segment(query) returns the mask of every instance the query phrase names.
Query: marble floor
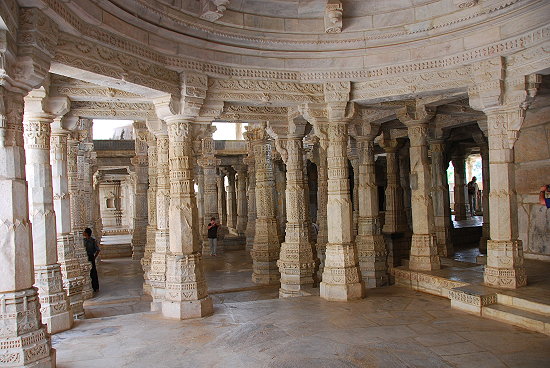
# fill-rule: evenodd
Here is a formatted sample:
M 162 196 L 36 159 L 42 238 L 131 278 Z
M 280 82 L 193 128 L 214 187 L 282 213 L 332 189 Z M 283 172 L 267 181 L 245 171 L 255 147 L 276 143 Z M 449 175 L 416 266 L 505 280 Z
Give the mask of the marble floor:
M 157 313 L 148 312 L 148 298 L 140 290 L 142 279 L 139 263 L 128 259 L 105 260 L 99 265 L 101 288 L 95 298 L 86 302 L 86 314 L 91 318 L 77 322 L 74 329 L 51 336 L 57 351 L 57 368 L 112 367 L 520 367 L 544 367 L 550 365 L 550 340 L 547 336 L 495 321 L 484 319 L 451 309 L 449 300 L 395 286 L 368 291 L 366 299 L 347 303 L 327 302 L 315 296 L 290 299 L 277 299 L 277 287 L 259 287 L 250 282 L 251 269 L 249 256 L 243 251 L 228 251 L 217 257 L 205 256 L 205 270 L 216 313 L 208 318 L 184 321 L 164 319 Z

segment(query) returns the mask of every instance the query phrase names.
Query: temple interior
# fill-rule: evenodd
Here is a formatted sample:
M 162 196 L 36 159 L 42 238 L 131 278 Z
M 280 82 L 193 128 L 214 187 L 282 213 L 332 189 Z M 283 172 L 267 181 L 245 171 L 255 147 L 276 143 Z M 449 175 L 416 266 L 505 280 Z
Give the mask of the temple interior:
M 550 359 L 550 2 L 541 0 L 1 0 L 0 9 L 0 367 L 58 368 L 112 367 L 547 367 Z

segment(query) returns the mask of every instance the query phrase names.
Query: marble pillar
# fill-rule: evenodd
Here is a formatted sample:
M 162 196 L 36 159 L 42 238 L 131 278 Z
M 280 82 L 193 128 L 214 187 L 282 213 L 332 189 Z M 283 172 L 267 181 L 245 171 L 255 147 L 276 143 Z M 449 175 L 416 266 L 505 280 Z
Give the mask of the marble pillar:
M 71 231 L 71 222 L 70 203 L 68 185 L 67 162 L 67 143 L 69 132 L 61 127 L 57 118 L 52 127 L 52 132 L 50 140 L 50 159 L 52 167 L 52 179 L 54 208 L 56 217 L 57 245 L 58 261 L 61 266 L 61 270 L 63 285 L 69 299 L 70 308 L 75 319 L 79 319 L 84 318 L 83 299 L 82 293 L 84 278 L 81 272 L 80 265 L 75 253 L 75 238 Z
M 225 174 L 218 169 L 219 172 L 216 178 L 217 184 L 217 202 L 219 218 L 220 225 L 227 225 L 227 214 L 226 193 L 225 182 L 224 184 L 225 178 Z
M 246 165 L 239 165 L 236 167 L 237 173 L 237 224 L 236 229 L 239 236 L 245 236 L 246 229 L 248 220 L 247 209 L 247 196 L 246 192 L 247 174 Z
M 313 276 L 316 266 L 313 253 L 313 247 L 311 241 L 311 225 L 309 217 L 309 198 L 306 192 L 307 186 L 307 180 L 305 176 L 304 161 L 303 134 L 295 134 L 279 141 L 285 153 L 282 157 L 286 165 L 286 230 L 285 241 L 281 244 L 280 257 L 277 263 L 281 276 L 280 280 L 281 284 L 279 291 L 279 297 L 289 297 L 310 295 L 314 280 Z M 296 126 L 301 128 L 302 133 L 305 129 L 304 126 Z
M 245 234 L 246 236 L 246 249 L 250 251 L 253 247 L 254 241 L 256 220 L 257 216 L 256 211 L 256 196 L 255 192 L 256 184 L 255 163 L 255 159 L 253 153 L 253 148 L 251 147 L 251 143 L 247 140 L 248 151 L 248 155 L 244 159 L 244 161 L 247 166 L 248 171 L 247 200 L 248 207 L 247 210 L 247 221 Z
M 230 168 L 227 173 L 228 181 L 228 185 L 226 188 L 227 220 L 227 227 L 234 231 L 235 231 L 237 223 L 237 210 L 236 187 L 235 172 Z
M 57 262 L 57 244 L 55 215 L 53 201 L 52 173 L 50 162 L 50 146 L 51 124 L 55 116 L 42 110 L 42 105 L 49 104 L 43 96 L 36 96 L 33 91 L 25 98 L 24 131 L 24 141 L 26 160 L 26 172 L 28 185 L 29 209 L 32 231 L 35 283 L 40 300 L 42 321 L 47 327 L 48 333 L 57 333 L 68 329 L 72 327 L 73 318 L 63 285 L 60 266 Z
M 165 294 L 166 272 L 166 262 L 169 245 L 169 217 L 170 195 L 169 160 L 169 142 L 168 135 L 165 131 L 155 132 L 157 140 L 157 156 L 156 175 L 157 179 L 156 202 L 156 220 L 155 243 L 155 248 L 151 258 L 150 269 L 147 278 L 151 287 L 151 295 L 153 299 L 151 306 L 152 311 L 159 311 Z
M 55 354 L 45 327 L 42 323 L 40 310 L 41 306 L 37 290 L 34 286 L 33 251 L 33 239 L 29 217 L 27 185 L 25 171 L 25 152 L 23 146 L 23 96 L 0 86 L 0 189 L 3 199 L 0 209 L 0 268 L 2 272 L 0 279 L 0 344 L 0 356 L 5 365 L 22 367 L 55 368 Z
M 433 204 L 431 194 L 432 183 L 429 163 L 428 158 L 428 147 L 427 140 L 429 132 L 428 127 L 428 123 L 431 115 L 425 114 L 428 116 L 418 119 L 402 119 L 402 121 L 407 122 L 408 132 L 410 143 L 410 162 L 411 202 L 413 229 L 412 242 L 411 246 L 409 268 L 416 271 L 427 270 L 434 270 L 440 268 L 440 259 L 438 255 L 435 236 Z
M 378 189 L 376 182 L 374 148 L 374 136 L 365 136 L 358 138 L 358 195 L 358 233 L 356 240 L 360 270 L 365 287 L 372 288 L 388 285 L 388 272 L 386 258 L 387 254 L 385 241 L 381 231 L 379 212 Z
M 83 211 L 82 203 L 84 199 L 81 189 L 81 180 L 79 180 L 79 173 L 78 166 L 83 164 L 83 156 L 79 154 L 79 136 L 78 132 L 73 132 L 68 138 L 67 164 L 68 184 L 70 203 L 71 232 L 75 240 L 75 255 L 79 262 L 81 273 L 84 279 L 82 293 L 83 300 L 90 299 L 93 295 L 93 290 L 91 286 L 91 280 L 90 276 L 91 264 L 88 260 L 87 254 L 84 246 L 82 233 L 85 227 L 83 220 Z
M 489 205 L 490 183 L 490 179 L 489 148 L 487 143 L 481 143 L 480 146 L 480 150 L 482 161 L 482 184 L 483 182 L 482 201 L 483 220 L 482 229 L 482 236 L 479 243 L 479 247 L 480 253 L 487 254 L 487 242 L 490 237 L 490 210 Z
M 468 200 L 467 184 L 466 177 L 466 173 L 465 156 L 460 154 L 452 157 L 452 162 L 454 169 L 454 201 L 455 219 L 456 221 L 465 220 L 470 218 L 470 214 Z
M 438 254 L 443 257 L 448 257 L 454 254 L 451 236 L 451 229 L 449 189 L 447 177 L 447 166 L 445 158 L 445 144 L 443 140 L 434 140 L 430 143 L 432 176 L 433 184 L 432 193 L 435 230 Z
M 169 227 L 170 238 L 166 269 L 166 289 L 162 304 L 162 314 L 166 317 L 181 319 L 204 317 L 213 314 L 213 303 L 207 292 L 207 286 L 203 270 L 201 247 L 199 232 L 198 213 L 194 188 L 193 171 L 191 163 L 192 127 L 190 122 L 178 116 L 164 118 L 168 126 L 169 148 L 170 190 Z
M 398 150 L 399 144 L 397 140 L 385 140 L 380 143 L 386 154 L 386 161 L 387 185 L 385 191 L 385 219 L 383 228 L 383 232 L 389 234 L 406 232 L 408 229 L 404 211 L 403 198 L 403 190 L 400 181 L 399 163 Z
M 203 227 L 209 220 L 205 222 L 204 199 L 204 173 L 202 167 L 198 163 L 198 158 L 195 158 L 194 173 L 196 180 L 196 192 L 198 215 L 199 219 L 198 221 Z M 202 244 L 202 239 L 201 242 Z
M 255 188 L 256 202 L 256 218 L 254 242 L 251 254 L 253 261 L 253 267 L 252 282 L 259 284 L 279 284 L 280 274 L 276 263 L 279 257 L 280 249 L 278 226 L 276 217 L 274 191 L 273 189 L 275 185 L 273 169 L 272 148 L 265 130 L 266 124 L 264 123 L 256 127 L 247 127 L 246 135 L 252 141 L 252 145 L 255 161 L 255 172 L 256 184 Z
M 317 213 L 317 223 L 319 230 L 318 229 L 316 248 L 319 264 L 317 276 L 318 280 L 322 279 L 324 269 L 326 252 L 326 245 L 328 242 L 327 206 L 328 198 L 328 176 L 327 159 L 328 139 L 320 138 L 318 148 L 317 177 L 318 183 L 317 202 L 318 200 Z
M 512 289 L 527 285 L 527 279 L 525 272 L 522 241 L 518 239 L 518 211 L 517 196 L 515 190 L 515 169 L 513 145 L 517 136 L 517 132 L 510 128 L 520 126 L 526 112 L 520 107 L 503 106 L 486 112 L 488 123 L 489 173 L 491 179 L 489 199 L 490 231 L 490 238 L 487 242 L 487 264 L 484 271 L 484 280 L 485 284 L 496 287 Z
M 143 259 L 146 242 L 148 219 L 147 221 L 148 211 L 147 207 L 148 175 L 148 163 L 147 140 L 148 132 L 144 122 L 134 122 L 135 156 L 130 160 L 134 168 L 135 177 L 134 184 L 134 202 L 132 218 L 133 224 L 132 241 L 131 239 L 132 249 L 132 259 L 139 260 Z
M 202 157 L 197 161 L 202 167 L 204 179 L 204 189 L 203 193 L 204 203 L 204 220 L 201 224 L 202 234 L 202 250 L 203 254 L 210 254 L 211 252 L 210 245 L 208 239 L 208 234 L 207 224 L 213 216 L 218 222 L 220 221 L 218 211 L 218 192 L 216 168 L 219 162 L 219 159 L 215 159 L 214 142 L 212 135 L 216 128 L 210 126 L 207 136 L 202 139 Z
M 157 186 L 157 165 L 158 161 L 157 156 L 157 141 L 155 136 L 151 133 L 147 134 L 148 172 L 148 179 L 149 183 L 147 193 L 147 209 L 148 213 L 147 218 L 148 221 L 146 231 L 146 241 L 144 253 L 141 263 L 144 273 L 144 292 L 150 295 L 151 293 L 151 286 L 149 280 L 149 271 L 150 271 L 152 255 L 155 250 L 155 236 L 157 229 L 157 212 L 156 208 Z
M 328 242 L 326 246 L 326 258 L 320 286 L 320 296 L 324 299 L 334 301 L 345 301 L 363 298 L 363 287 L 360 277 L 360 271 L 358 265 L 357 249 L 353 241 L 353 224 L 347 156 L 348 128 L 346 122 L 331 121 L 328 130 L 328 137 L 329 141 L 327 153 L 328 185 L 327 214 L 328 236 Z

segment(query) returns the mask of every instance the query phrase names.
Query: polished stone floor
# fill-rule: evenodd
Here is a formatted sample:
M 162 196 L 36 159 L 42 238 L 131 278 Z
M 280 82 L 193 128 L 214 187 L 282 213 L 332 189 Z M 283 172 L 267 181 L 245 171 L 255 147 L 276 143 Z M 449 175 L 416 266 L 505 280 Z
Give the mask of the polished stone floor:
M 139 263 L 129 259 L 103 260 L 100 265 L 101 289 L 95 298 L 86 302 L 87 315 L 94 318 L 78 321 L 73 329 L 53 336 L 52 340 L 57 352 L 58 368 L 111 367 L 545 367 L 550 365 L 550 337 L 509 325 L 451 310 L 449 300 L 393 286 L 369 291 L 366 299 L 347 303 L 327 302 L 315 296 L 292 299 L 277 299 L 277 287 L 259 287 L 250 282 L 251 269 L 249 256 L 243 251 L 228 251 L 216 257 L 205 256 L 205 268 L 210 290 L 215 303 L 215 314 L 208 318 L 186 321 L 164 319 L 157 313 L 148 312 L 148 298 L 140 290 L 142 280 Z

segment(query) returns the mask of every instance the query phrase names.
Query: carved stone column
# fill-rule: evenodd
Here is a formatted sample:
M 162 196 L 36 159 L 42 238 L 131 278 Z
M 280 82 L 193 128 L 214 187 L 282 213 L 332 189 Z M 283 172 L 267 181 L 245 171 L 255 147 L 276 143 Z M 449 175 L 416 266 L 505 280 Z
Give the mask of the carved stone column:
M 456 221 L 465 220 L 470 217 L 469 205 L 467 204 L 467 200 L 468 196 L 467 189 L 466 172 L 465 159 L 464 155 L 458 155 L 452 156 L 452 162 L 454 169 L 454 199 L 455 219 Z
M 408 231 L 405 218 L 403 202 L 403 190 L 400 183 L 399 163 L 398 154 L 398 149 L 399 145 L 398 141 L 394 139 L 395 140 L 385 140 L 381 141 L 381 145 L 386 154 L 387 176 L 387 185 L 385 191 L 386 204 L 385 211 L 385 220 L 383 228 L 383 232 L 388 234 L 397 233 Z
M 480 148 L 482 161 L 482 176 L 483 188 L 482 197 L 483 215 L 482 236 L 479 245 L 479 249 L 481 253 L 486 254 L 487 252 L 487 242 L 490 237 L 490 201 L 489 197 L 490 193 L 490 172 L 489 153 L 489 149 L 488 144 L 480 144 Z
M 25 174 L 25 152 L 23 148 L 23 96 L 9 91 L 2 86 L 0 92 L 0 186 L 3 199 L 0 208 L 0 268 L 2 272 L 0 279 L 0 342 L 2 348 L 2 356 L 10 366 L 39 367 L 55 367 L 55 354 L 51 347 L 50 339 L 46 332 L 46 327 L 41 323 L 40 302 L 34 283 L 32 230 L 29 219 L 27 186 Z
M 209 221 L 205 221 L 204 214 L 204 173 L 202 167 L 198 163 L 198 158 L 195 158 L 194 172 L 197 190 L 196 189 L 197 206 L 199 219 L 198 222 L 203 226 Z M 202 238 L 201 241 L 202 244 Z
M 432 178 L 433 182 L 432 195 L 434 210 L 434 220 L 436 239 L 438 252 L 439 256 L 448 257 L 454 254 L 451 236 L 449 205 L 450 207 L 449 190 L 447 176 L 447 166 L 444 155 L 445 148 L 445 144 L 443 140 L 435 140 L 430 143 L 430 147 L 432 163 Z
M 361 298 L 363 294 L 363 286 L 360 280 L 360 273 L 356 246 L 353 242 L 353 229 L 352 206 L 350 195 L 350 189 L 347 157 L 348 127 L 345 121 L 339 121 L 331 119 L 328 130 L 329 143 L 327 152 L 328 186 L 327 212 L 328 240 L 326 247 L 326 256 L 320 289 L 320 295 L 323 299 L 337 301 L 346 301 Z
M 286 233 L 285 240 L 281 245 L 280 258 L 277 262 L 281 276 L 281 286 L 279 292 L 279 297 L 291 297 L 311 294 L 310 289 L 314 282 L 313 276 L 315 269 L 315 263 L 310 236 L 311 224 L 309 218 L 309 199 L 306 195 L 307 181 L 304 174 L 304 158 L 303 139 L 305 131 L 305 125 L 292 122 L 289 131 L 295 131 L 292 135 L 278 141 L 279 150 L 286 165 L 286 220 Z
M 53 201 L 52 172 L 50 162 L 50 146 L 51 124 L 55 116 L 43 109 L 59 112 L 62 116 L 67 109 L 67 101 L 62 102 L 60 107 L 58 101 L 48 100 L 43 89 L 33 91 L 25 98 L 24 129 L 24 136 L 26 160 L 26 170 L 28 186 L 30 220 L 32 224 L 32 231 L 35 283 L 40 299 L 42 322 L 47 325 L 48 333 L 57 333 L 68 329 L 72 327 L 73 318 L 63 285 L 60 266 L 57 262 L 57 244 L 55 215 Z
M 522 241 L 518 239 L 518 213 L 517 196 L 515 190 L 515 169 L 513 145 L 517 137 L 517 131 L 510 132 L 511 128 L 520 126 L 524 118 L 525 111 L 522 107 L 504 106 L 493 110 L 486 111 L 488 124 L 489 166 L 491 184 L 489 197 L 490 231 L 490 238 L 487 242 L 487 263 L 484 273 L 484 281 L 487 285 L 512 289 L 527 285 L 527 278 L 525 273 Z
M 133 219 L 132 248 L 132 259 L 137 260 L 141 260 L 144 254 L 146 241 L 148 219 L 147 221 L 148 212 L 147 205 L 148 175 L 148 163 L 147 140 L 148 132 L 144 122 L 134 122 L 135 155 L 132 159 L 132 163 L 134 167 L 135 176 L 134 189 L 134 208 Z
M 156 177 L 157 182 L 156 199 L 156 215 L 155 248 L 151 258 L 150 269 L 147 278 L 151 286 L 151 295 L 153 299 L 151 306 L 152 311 L 157 311 L 161 309 L 161 303 L 164 297 L 166 277 L 166 260 L 169 244 L 169 217 L 170 195 L 169 162 L 169 141 L 167 131 L 160 129 L 155 132 L 157 143 L 157 154 Z
M 218 170 L 219 172 L 216 178 L 217 184 L 217 201 L 219 217 L 219 222 L 223 225 L 227 225 L 227 215 L 226 192 L 224 180 L 225 182 L 225 175 L 219 168 Z
M 318 148 L 318 163 L 317 167 L 318 185 L 317 202 L 318 200 L 317 219 L 317 224 L 319 228 L 316 245 L 317 257 L 319 260 L 318 279 L 321 280 L 324 269 L 326 252 L 326 245 L 328 242 L 327 206 L 328 198 L 328 174 L 327 159 L 328 139 L 320 138 Z
M 378 188 L 376 184 L 374 148 L 374 134 L 358 138 L 358 222 L 358 233 L 356 240 L 359 262 L 363 280 L 367 288 L 373 288 L 388 285 L 388 276 L 386 259 L 387 253 L 384 238 L 381 232 L 379 213 Z
M 212 217 L 216 218 L 216 221 L 220 221 L 218 211 L 218 193 L 216 167 L 220 161 L 214 157 L 214 141 L 211 136 L 215 131 L 215 127 L 210 126 L 208 131 L 206 137 L 202 139 L 202 156 L 197 162 L 202 166 L 204 178 L 204 189 L 203 193 L 204 203 L 204 223 L 201 223 L 202 235 L 202 251 L 205 255 L 211 253 L 210 245 L 208 239 L 208 230 L 206 225 Z
M 169 149 L 170 187 L 170 206 L 169 210 L 170 236 L 170 252 L 167 257 L 166 284 L 166 289 L 162 305 L 162 314 L 167 317 L 182 319 L 194 318 L 207 316 L 213 313 L 213 303 L 207 292 L 207 286 L 202 265 L 202 257 L 199 233 L 198 213 L 193 182 L 193 172 L 191 163 L 192 125 L 187 119 L 177 116 L 164 118 L 168 126 Z
M 147 216 L 148 222 L 146 230 L 146 242 L 144 256 L 141 261 L 142 266 L 144 273 L 144 290 L 147 294 L 151 295 L 151 286 L 149 280 L 149 273 L 151 265 L 151 259 L 155 249 L 155 236 L 157 229 L 157 211 L 156 207 L 157 187 L 157 166 L 158 162 L 157 155 L 157 140 L 153 133 L 148 133 L 147 137 L 148 169 L 148 179 L 149 183 L 147 193 Z
M 256 209 L 256 196 L 255 191 L 256 185 L 255 162 L 253 151 L 253 147 L 249 135 L 245 134 L 244 135 L 247 142 L 247 147 L 248 155 L 243 160 L 247 166 L 248 172 L 247 201 L 248 205 L 247 214 L 247 221 L 245 234 L 246 236 L 246 250 L 252 250 L 254 242 L 256 218 L 257 218 Z
M 237 213 L 237 232 L 239 236 L 244 236 L 248 220 L 247 213 L 247 197 L 246 192 L 247 174 L 246 165 L 239 165 L 236 167 L 237 173 Z
M 56 218 L 58 263 L 60 263 L 63 284 L 68 296 L 71 310 L 73 314 L 73 318 L 78 319 L 84 318 L 83 300 L 82 293 L 84 278 L 81 273 L 80 264 L 76 257 L 75 250 L 76 245 L 74 236 L 71 232 L 71 222 L 70 203 L 68 185 L 67 160 L 67 141 L 69 132 L 61 127 L 60 120 L 57 118 L 52 127 L 52 132 L 50 140 L 50 159 L 52 167 L 52 180 L 54 207 Z
M 227 227 L 233 230 L 237 229 L 236 228 L 237 220 L 237 209 L 236 190 L 236 186 L 235 173 L 231 168 L 227 172 L 228 181 L 228 185 L 226 189 L 227 197 L 226 195 L 227 211 Z
M 409 268 L 413 270 L 434 270 L 440 268 L 440 260 L 437 251 L 437 244 L 434 235 L 435 231 L 434 226 L 433 205 L 431 195 L 432 181 L 428 158 L 428 149 L 427 140 L 429 132 L 428 123 L 434 114 L 424 106 L 418 104 L 412 114 L 406 108 L 398 112 L 399 119 L 407 125 L 410 142 L 410 165 L 411 199 L 413 230 Z
M 355 142 L 350 140 L 350 144 L 352 141 L 354 144 L 353 150 L 348 149 L 348 157 L 351 167 L 353 174 L 353 187 L 350 192 L 352 198 L 353 230 L 353 234 L 354 240 L 358 233 L 359 206 L 359 196 L 358 192 L 359 186 L 359 156 L 357 152 L 357 148 Z
M 254 245 L 251 254 L 253 261 L 253 267 L 252 282 L 259 284 L 278 284 L 280 277 L 279 271 L 276 263 L 279 257 L 280 248 L 278 228 L 274 204 L 274 198 L 273 189 L 275 184 L 273 172 L 272 151 L 272 147 L 265 132 L 266 122 L 254 127 L 248 126 L 245 135 L 252 141 L 252 145 L 255 161 L 255 171 L 256 185 L 255 189 L 256 201 L 256 213 L 257 217 L 255 227 Z
M 88 259 L 82 238 L 82 233 L 85 227 L 82 221 L 82 205 L 83 199 L 80 187 L 80 181 L 78 175 L 78 167 L 83 161 L 82 156 L 79 157 L 79 147 L 78 132 L 73 132 L 68 137 L 67 167 L 68 185 L 70 204 L 71 231 L 75 240 L 74 245 L 74 249 L 75 255 L 79 262 L 80 266 L 80 272 L 84 280 L 82 287 L 82 296 L 85 301 L 93 296 L 93 290 L 91 286 L 91 280 L 90 276 L 91 264 Z

